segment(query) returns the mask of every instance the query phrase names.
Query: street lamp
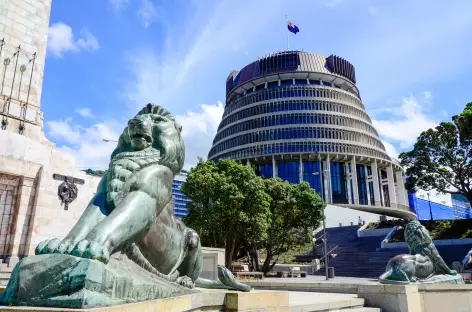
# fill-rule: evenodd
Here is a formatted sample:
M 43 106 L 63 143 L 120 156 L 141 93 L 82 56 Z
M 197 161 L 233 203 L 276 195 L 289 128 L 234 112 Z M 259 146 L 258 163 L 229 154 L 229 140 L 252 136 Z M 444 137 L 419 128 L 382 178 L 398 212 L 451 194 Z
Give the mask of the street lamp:
M 323 223 L 323 242 L 325 269 L 325 276 L 327 281 L 329 280 L 328 267 L 327 243 L 326 226 L 325 215 L 324 210 L 324 206 L 322 211 Z M 323 171 L 321 171 L 321 162 L 320 164 L 320 172 L 314 172 L 313 175 L 319 175 L 320 177 L 320 190 L 323 203 L 323 207 L 325 203 L 325 201 L 323 187 L 324 178 Z
M 107 143 L 114 142 L 119 142 L 116 140 L 106 139 L 102 139 L 104 143 L 105 142 Z
M 431 206 L 430 193 L 429 191 L 425 194 L 427 194 L 429 207 L 430 216 L 430 220 L 433 221 L 434 221 L 433 216 L 432 208 Z M 420 178 L 415 182 L 417 183 L 421 181 L 426 177 L 424 176 Z
M 433 216 L 431 204 L 430 197 L 430 192 L 427 192 L 429 206 L 430 216 L 430 220 L 433 221 Z

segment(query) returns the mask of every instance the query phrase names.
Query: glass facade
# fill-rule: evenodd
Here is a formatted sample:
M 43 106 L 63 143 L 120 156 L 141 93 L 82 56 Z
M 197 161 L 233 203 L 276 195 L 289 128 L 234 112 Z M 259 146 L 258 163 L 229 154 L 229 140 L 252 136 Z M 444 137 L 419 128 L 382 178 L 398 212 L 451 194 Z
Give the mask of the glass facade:
M 272 178 L 274 174 L 273 169 L 273 164 L 271 163 L 266 163 L 264 164 L 255 164 L 254 167 L 256 175 L 260 176 L 264 178 Z
M 346 179 L 345 170 L 345 164 L 342 162 L 330 162 L 331 181 L 331 185 L 332 199 L 333 203 L 339 203 L 348 204 L 349 200 L 347 192 L 347 187 L 348 187 Z
M 363 205 L 368 205 L 367 186 L 366 182 L 365 166 L 357 163 L 356 168 L 358 185 L 359 203 Z
M 322 185 L 321 166 L 321 162 L 319 161 L 303 161 L 302 165 L 303 173 L 303 181 L 308 182 L 313 189 L 319 194 L 321 194 L 322 190 Z
M 190 202 L 190 199 L 184 195 L 183 194 L 180 189 L 181 185 L 185 181 L 173 179 L 172 190 L 172 196 L 174 215 L 180 219 L 187 215 L 188 211 L 186 207 L 188 202 Z
M 300 162 L 298 161 L 282 161 L 278 163 L 278 177 L 282 179 L 291 183 L 300 183 Z

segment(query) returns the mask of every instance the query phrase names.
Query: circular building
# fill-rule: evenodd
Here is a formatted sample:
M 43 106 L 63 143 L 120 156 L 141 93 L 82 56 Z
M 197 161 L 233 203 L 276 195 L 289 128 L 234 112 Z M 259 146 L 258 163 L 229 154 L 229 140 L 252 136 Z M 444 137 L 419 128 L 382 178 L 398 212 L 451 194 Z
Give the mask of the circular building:
M 267 56 L 249 64 L 239 71 L 232 71 L 226 81 L 226 103 L 224 113 L 208 157 L 211 160 L 230 158 L 252 166 L 257 174 L 265 178 L 278 177 L 291 183 L 308 182 L 329 204 L 394 217 L 412 217 L 408 204 L 403 172 L 397 161 L 389 157 L 364 107 L 356 82 L 354 66 L 342 58 L 334 55 L 326 57 L 318 54 L 296 51 L 286 51 Z

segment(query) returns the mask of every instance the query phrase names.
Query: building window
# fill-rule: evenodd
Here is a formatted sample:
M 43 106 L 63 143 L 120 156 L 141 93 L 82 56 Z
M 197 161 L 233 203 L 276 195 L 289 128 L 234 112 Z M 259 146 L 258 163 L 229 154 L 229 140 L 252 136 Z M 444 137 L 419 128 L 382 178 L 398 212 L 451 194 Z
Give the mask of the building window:
M 367 193 L 366 182 L 365 169 L 364 165 L 357 164 L 356 166 L 357 172 L 358 190 L 359 198 L 359 204 L 363 205 L 367 205 L 368 204 Z
M 293 85 L 293 79 L 287 79 L 285 80 L 281 80 L 281 82 L 280 86 L 281 86 Z M 286 95 L 282 97 L 287 97 Z M 286 91 L 286 89 L 283 90 Z
M 346 182 L 344 168 L 344 163 L 338 162 L 330 162 L 331 179 L 332 197 L 333 203 L 339 203 L 348 204 L 348 198 L 346 190 Z
M 323 177 L 321 176 L 320 169 L 320 162 L 318 161 L 303 161 L 303 181 L 309 183 L 310 187 L 314 189 L 320 196 L 322 198 L 323 198 L 322 193 L 322 185 L 321 181 Z
M 294 184 L 300 183 L 299 166 L 299 161 L 284 161 L 278 163 L 278 177 L 279 177 L 283 180 L 287 181 Z M 286 145 L 283 147 L 287 147 Z
M 374 206 L 375 206 L 376 202 L 375 204 L 374 186 L 372 181 L 371 180 L 368 184 L 369 189 L 370 201 L 371 205 Z
M 268 163 L 264 164 L 256 164 L 254 170 L 255 168 L 255 171 L 256 175 L 260 176 L 265 179 L 272 178 L 273 178 L 273 167 L 272 163 Z
M 295 79 L 295 84 L 298 85 L 305 85 L 307 84 L 307 80 L 305 79 Z

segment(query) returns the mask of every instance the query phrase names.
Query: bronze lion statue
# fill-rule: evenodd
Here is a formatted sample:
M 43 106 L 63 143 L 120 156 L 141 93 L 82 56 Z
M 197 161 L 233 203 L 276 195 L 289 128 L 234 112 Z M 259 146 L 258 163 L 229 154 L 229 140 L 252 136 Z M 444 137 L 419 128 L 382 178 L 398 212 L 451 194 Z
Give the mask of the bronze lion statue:
M 418 282 L 421 283 L 459 283 L 463 282 L 462 278 L 454 278 L 453 275 L 458 275 L 456 271 L 450 269 L 439 254 L 427 229 L 417 220 L 412 220 L 407 222 L 404 230 L 405 236 L 405 240 L 409 248 L 410 254 L 406 254 L 398 255 L 389 260 L 386 270 L 379 278 L 379 282 L 383 284 L 406 284 Z
M 76 224 L 63 240 L 53 239 L 41 242 L 35 250 L 36 254 L 61 253 L 108 263 L 111 255 L 118 252 L 124 253 L 132 260 L 144 269 L 170 281 L 192 288 L 196 286 L 210 288 L 223 288 L 249 291 L 250 287 L 237 282 L 229 271 L 223 267 L 219 267 L 219 278 L 221 282 L 206 280 L 199 277 L 202 270 L 203 255 L 199 237 L 195 231 L 187 227 L 173 215 L 172 198 L 172 185 L 174 176 L 181 171 L 184 163 L 185 148 L 181 133 L 182 128 L 167 110 L 158 105 L 148 104 L 131 119 L 121 135 L 116 148 L 112 154 L 109 167 L 99 184 L 96 194 Z

